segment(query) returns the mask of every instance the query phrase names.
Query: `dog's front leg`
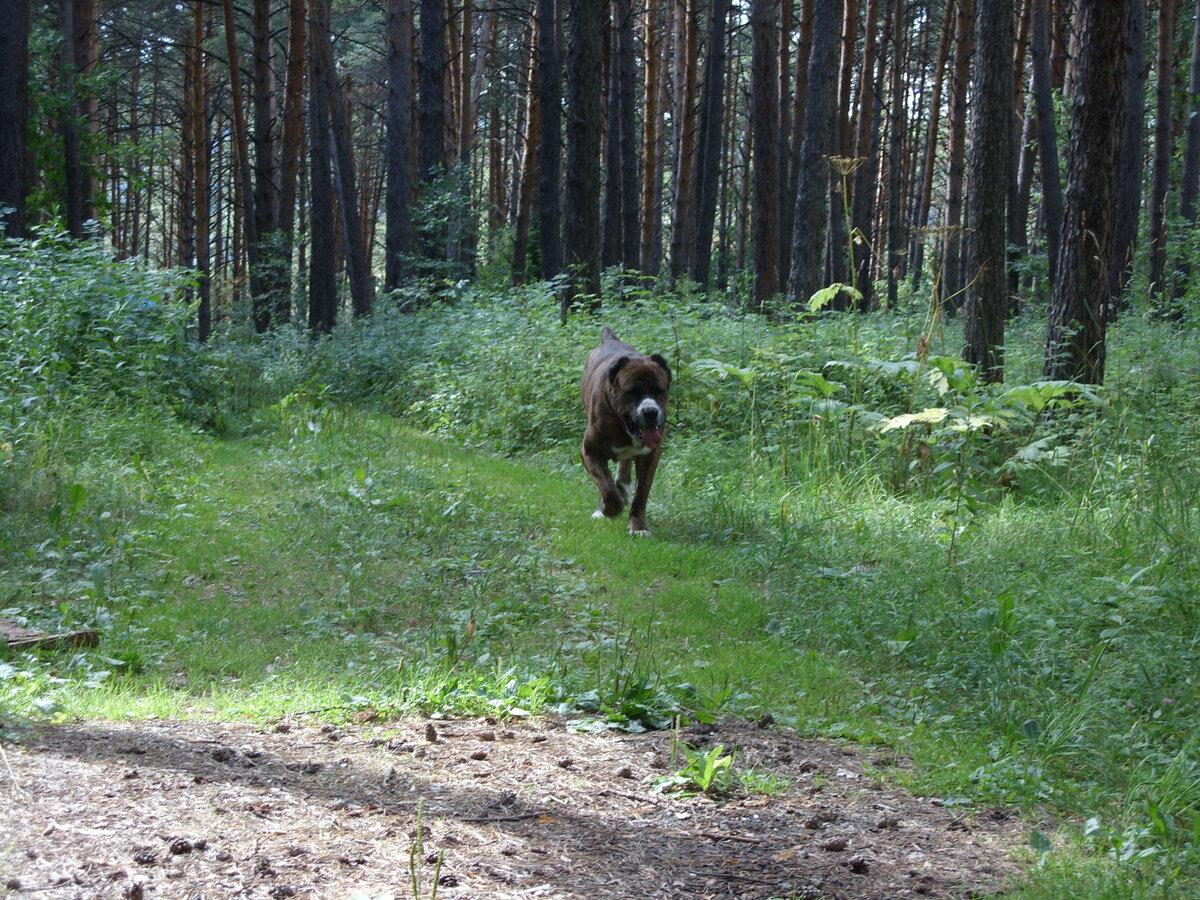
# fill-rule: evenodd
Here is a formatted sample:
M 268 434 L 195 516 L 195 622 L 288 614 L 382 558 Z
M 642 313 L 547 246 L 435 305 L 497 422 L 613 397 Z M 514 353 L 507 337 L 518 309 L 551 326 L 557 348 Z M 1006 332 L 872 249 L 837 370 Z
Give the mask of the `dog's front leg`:
M 585 468 L 594 480 L 599 492 L 599 505 L 592 517 L 604 517 L 611 518 L 619 515 L 624 508 L 628 497 L 613 479 L 607 460 L 604 456 L 590 451 L 586 441 L 581 450 L 581 457 Z
M 657 450 L 652 453 L 644 456 L 638 457 L 636 462 L 637 484 L 630 508 L 629 523 L 629 533 L 640 536 L 648 536 L 650 533 L 646 523 L 645 512 L 650 491 L 661 454 L 661 450 Z

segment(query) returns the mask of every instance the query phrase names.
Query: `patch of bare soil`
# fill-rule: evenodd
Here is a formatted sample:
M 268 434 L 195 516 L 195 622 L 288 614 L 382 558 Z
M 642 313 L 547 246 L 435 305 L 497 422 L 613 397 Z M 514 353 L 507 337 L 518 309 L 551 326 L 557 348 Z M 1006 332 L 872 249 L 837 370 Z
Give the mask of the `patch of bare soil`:
M 704 747 L 722 743 L 740 768 L 760 767 L 792 779 L 785 793 L 725 798 L 679 798 L 653 793 L 653 780 L 669 772 L 672 735 L 577 734 L 557 722 L 407 721 L 336 728 L 316 722 L 285 722 L 267 730 L 246 724 L 198 722 L 121 722 L 45 727 L 3 750 L 0 766 L 0 888 L 38 898 L 413 898 L 409 872 L 421 803 L 424 848 L 422 900 L 431 896 L 436 857 L 444 857 L 436 896 L 450 900 L 507 900 L 511 898 L 852 898 L 961 897 L 996 888 L 1020 869 L 1009 852 L 1023 843 L 1029 825 L 999 812 L 964 812 L 881 787 L 862 768 L 872 758 L 828 742 L 802 740 L 781 730 L 737 722 L 684 732 L 683 738 Z

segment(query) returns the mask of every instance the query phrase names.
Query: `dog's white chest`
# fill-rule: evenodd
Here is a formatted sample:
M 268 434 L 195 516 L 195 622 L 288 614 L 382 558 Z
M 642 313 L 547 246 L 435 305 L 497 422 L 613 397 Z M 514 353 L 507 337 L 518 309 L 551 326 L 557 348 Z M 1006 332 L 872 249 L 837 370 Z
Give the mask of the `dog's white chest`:
M 649 454 L 652 451 L 639 439 L 634 437 L 630 446 L 614 447 L 611 452 L 614 458 L 619 461 L 624 461 Z

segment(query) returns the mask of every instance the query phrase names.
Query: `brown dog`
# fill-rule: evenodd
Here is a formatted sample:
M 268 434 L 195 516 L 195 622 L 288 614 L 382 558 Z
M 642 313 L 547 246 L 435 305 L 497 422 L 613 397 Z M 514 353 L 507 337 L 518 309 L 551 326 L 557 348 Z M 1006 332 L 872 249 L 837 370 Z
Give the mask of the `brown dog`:
M 593 517 L 616 517 L 629 502 L 629 533 L 642 536 L 648 535 L 645 514 L 647 500 L 660 458 L 671 376 L 667 362 L 660 354 L 644 355 L 619 340 L 609 327 L 604 327 L 601 344 L 588 353 L 581 384 L 581 395 L 587 415 L 587 427 L 581 449 L 582 462 L 599 489 L 599 506 Z M 609 465 L 612 460 L 618 463 L 617 478 L 615 482 Z M 631 468 L 635 463 L 637 479 L 634 491 Z

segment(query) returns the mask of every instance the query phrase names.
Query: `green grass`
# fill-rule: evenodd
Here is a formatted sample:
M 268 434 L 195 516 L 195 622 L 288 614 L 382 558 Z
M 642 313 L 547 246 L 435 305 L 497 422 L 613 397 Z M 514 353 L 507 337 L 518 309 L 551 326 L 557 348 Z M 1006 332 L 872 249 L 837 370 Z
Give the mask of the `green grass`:
M 551 302 L 534 290 L 350 326 L 315 348 L 289 332 L 257 344 L 230 339 L 180 364 L 208 373 L 192 383 L 199 405 L 131 403 L 91 384 L 30 412 L 16 399 L 41 384 L 18 358 L 0 434 L 0 614 L 51 630 L 96 627 L 103 637 L 95 652 L 14 656 L 0 663 L 0 710 L 6 723 L 47 716 L 273 718 L 312 711 L 336 721 L 369 707 L 381 714 L 581 715 L 595 727 L 648 728 L 717 715 L 771 715 L 807 734 L 872 743 L 913 762 L 878 774 L 949 802 L 1051 810 L 1071 823 L 1018 896 L 1183 897 L 1200 869 L 1200 746 L 1194 725 L 1200 700 L 1200 559 L 1195 534 L 1200 358 L 1189 331 L 1133 319 L 1112 331 L 1109 384 L 1094 402 L 1070 391 L 1034 409 L 1054 392 L 1036 384 L 1038 327 L 1022 320 L 1010 327 L 1010 382 L 1001 390 L 979 385 L 953 364 L 954 330 L 929 331 L 919 310 L 852 321 L 838 315 L 779 326 L 680 301 L 615 308 L 608 315 L 622 337 L 667 352 L 676 374 L 670 439 L 650 507 L 651 539 L 630 539 L 622 522 L 593 521 L 594 491 L 578 463 L 577 367 L 599 328 L 586 317 L 558 327 Z M 887 431 L 881 424 L 933 408 L 943 414 Z M 911 354 L 921 333 L 933 338 L 928 360 Z

